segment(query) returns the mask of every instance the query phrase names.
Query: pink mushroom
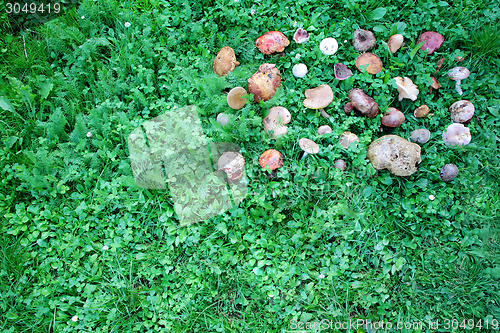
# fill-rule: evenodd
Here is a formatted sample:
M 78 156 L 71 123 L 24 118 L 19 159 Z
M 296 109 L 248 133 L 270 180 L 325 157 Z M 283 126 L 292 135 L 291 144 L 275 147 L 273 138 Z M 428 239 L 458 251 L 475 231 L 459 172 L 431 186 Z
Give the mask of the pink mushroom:
M 424 42 L 424 43 L 421 48 L 422 52 L 423 51 L 429 50 L 429 54 L 431 54 L 435 51 L 440 48 L 444 41 L 444 36 L 439 33 L 432 31 L 428 31 L 423 33 L 422 33 L 419 38 L 417 43 L 419 43 Z

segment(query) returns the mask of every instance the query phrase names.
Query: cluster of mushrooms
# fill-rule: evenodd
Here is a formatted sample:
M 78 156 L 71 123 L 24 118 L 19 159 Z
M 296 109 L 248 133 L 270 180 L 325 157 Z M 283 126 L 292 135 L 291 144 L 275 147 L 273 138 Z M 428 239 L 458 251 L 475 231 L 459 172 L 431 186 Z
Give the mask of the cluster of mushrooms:
M 421 161 L 421 145 L 427 143 L 432 135 L 428 129 L 422 128 L 412 131 L 409 141 L 397 135 L 385 135 L 372 142 L 367 150 L 367 158 L 377 170 L 386 169 L 398 176 L 408 176 L 416 172 Z M 266 101 L 272 98 L 281 84 L 281 73 L 274 64 L 263 63 L 248 81 L 248 91 L 242 87 L 235 87 L 227 94 L 227 104 L 233 109 L 237 110 L 243 108 L 247 102 L 245 95 L 252 94 L 255 102 Z M 474 105 L 468 100 L 458 100 L 449 107 L 452 122 L 443 133 L 442 138 L 447 145 L 467 145 L 471 140 L 470 130 L 466 126 L 471 120 L 475 111 Z M 367 52 L 375 48 L 376 38 L 373 32 L 358 28 L 353 35 L 353 46 L 357 51 L 364 52 L 355 60 L 355 65 L 359 71 L 375 75 L 383 69 L 382 60 L 375 53 Z M 380 112 L 378 103 L 362 89 L 354 88 L 349 93 L 349 102 L 345 104 L 344 111 L 348 116 L 352 113 L 374 119 Z M 270 137 L 277 139 L 287 134 L 289 124 L 292 118 L 290 113 L 284 106 L 276 106 L 271 108 L 263 121 L 264 130 Z M 317 87 L 306 89 L 303 103 L 306 108 L 319 110 L 324 118 L 331 117 L 325 110 L 334 99 L 334 94 L 329 84 L 323 84 Z M 266 55 L 282 52 L 290 43 L 287 37 L 279 31 L 270 31 L 259 37 L 256 42 L 256 47 Z M 232 47 L 225 46 L 218 53 L 213 63 L 213 71 L 220 76 L 225 76 L 239 65 Z M 417 100 L 419 93 L 418 88 L 409 77 L 394 77 L 399 95 L 399 102 L 404 99 Z M 444 36 L 434 31 L 426 31 L 419 36 L 418 43 L 422 43 L 421 50 L 426 51 L 430 54 L 440 48 L 444 41 Z M 284 165 L 283 155 L 275 149 L 268 149 L 259 157 L 261 167 L 274 171 Z M 389 107 L 381 118 L 382 128 L 392 129 L 401 125 L 407 118 L 398 108 Z M 235 175 L 242 175 L 241 171 L 244 167 L 244 157 L 234 151 L 232 155 L 239 163 L 232 163 L 226 160 L 219 163 L 219 169 L 224 170 L 232 180 L 236 180 Z M 450 79 L 456 81 L 456 92 L 462 96 L 461 82 L 471 74 L 467 68 L 458 66 L 452 69 L 447 74 Z M 302 159 L 311 154 L 317 154 L 320 150 L 320 146 L 310 139 L 301 138 L 298 143 L 303 152 Z M 319 47 L 324 55 L 334 55 L 340 46 L 335 38 L 328 37 L 321 41 Z M 445 181 L 452 181 L 458 175 L 458 168 L 453 164 L 447 164 L 441 169 L 440 178 Z M 391 53 L 396 53 L 404 43 L 404 37 L 399 33 L 388 38 L 387 45 Z M 354 74 L 345 64 L 339 63 L 334 65 L 334 75 L 339 80 L 347 79 Z M 360 139 L 354 133 L 345 132 L 341 135 L 339 144 L 346 149 Z M 299 44 L 308 42 L 310 34 L 300 27 L 294 34 L 294 41 Z M 300 62 L 293 67 L 292 74 L 299 79 L 307 75 L 308 67 Z M 430 110 L 427 105 L 421 105 L 412 112 L 416 118 L 428 117 Z M 217 116 L 217 121 L 223 126 L 227 125 L 229 118 L 227 114 L 222 113 Z M 442 87 L 435 77 L 431 77 L 430 93 Z M 334 162 L 334 167 L 345 171 L 347 163 L 340 159 Z M 318 135 L 333 132 L 327 124 L 318 128 Z M 439 60 L 435 74 L 439 71 L 445 58 Z M 231 165 L 238 165 L 238 170 L 231 170 Z M 459 62 L 464 59 L 460 57 L 455 60 Z

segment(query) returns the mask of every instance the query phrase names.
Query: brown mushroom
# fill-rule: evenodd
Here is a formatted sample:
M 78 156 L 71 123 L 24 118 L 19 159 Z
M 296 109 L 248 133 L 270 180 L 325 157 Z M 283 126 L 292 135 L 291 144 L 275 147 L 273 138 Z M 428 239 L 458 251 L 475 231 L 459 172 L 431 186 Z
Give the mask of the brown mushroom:
M 226 174 L 229 180 L 235 180 L 239 179 L 243 176 L 243 172 L 245 167 L 245 159 L 240 153 L 236 152 L 228 151 L 230 152 L 225 152 L 219 157 L 218 162 L 218 170 L 223 170 Z
M 368 148 L 367 152 L 367 156 L 374 168 L 378 170 L 387 169 L 396 176 L 407 176 L 411 175 L 417 171 L 417 166 L 421 161 L 421 148 L 418 144 L 412 143 L 396 135 L 386 135 L 372 142 Z
M 320 150 L 320 148 L 318 144 L 311 140 L 306 138 L 301 138 L 299 141 L 299 146 L 304 152 L 304 153 L 301 159 L 303 159 L 309 154 L 317 154 Z
M 355 62 L 355 66 L 361 71 L 363 71 L 361 67 L 368 65 L 365 70 L 370 74 L 376 74 L 382 71 L 383 65 L 383 64 L 380 58 L 376 55 L 372 53 L 363 53 L 357 58 Z
M 307 33 L 307 31 L 301 28 L 298 28 L 295 33 L 294 35 L 294 39 L 297 44 L 299 44 L 304 43 L 308 41 L 310 37 L 309 33 Z
M 271 170 L 275 170 L 283 166 L 283 155 L 278 151 L 274 149 L 270 149 L 268 150 L 267 150 L 261 155 L 259 159 L 259 163 L 262 168 L 267 168 Z
M 336 159 L 334 163 L 334 168 L 339 169 L 342 171 L 345 171 L 347 167 L 346 162 L 342 159 Z
M 317 132 L 319 135 L 323 135 L 328 133 L 332 133 L 332 129 L 330 126 L 326 125 L 323 125 L 318 128 Z
M 413 113 L 416 118 L 420 118 L 427 117 L 427 114 L 428 116 L 430 110 L 428 106 L 424 104 L 415 109 Z
M 398 51 L 401 47 L 404 41 L 404 39 L 403 35 L 399 34 L 394 34 L 396 35 L 391 36 L 388 41 L 387 44 L 391 53 L 393 54 Z
M 234 70 L 236 66 L 240 64 L 237 60 L 233 49 L 228 46 L 224 46 L 218 53 L 213 63 L 213 71 L 221 77 L 226 75 L 230 72 Z
M 370 50 L 373 49 L 376 43 L 376 39 L 374 34 L 370 31 L 362 29 L 358 29 L 356 30 L 355 30 L 353 35 L 354 41 L 353 40 L 354 49 L 358 51 L 365 52 Z
M 265 63 L 265 64 L 260 65 L 258 72 L 254 73 L 248 81 L 249 82 L 248 87 L 249 92 L 254 95 L 254 101 L 257 102 L 262 101 L 260 100 L 266 101 L 272 98 L 278 89 L 281 85 L 281 75 L 279 71 L 274 64 Z
M 447 182 L 452 181 L 457 177 L 459 171 L 457 166 L 454 164 L 447 164 L 441 169 L 440 173 L 440 177 L 442 180 Z
M 373 98 L 366 94 L 363 90 L 359 88 L 354 88 L 349 93 L 349 98 L 351 102 L 352 107 L 358 111 L 362 114 L 370 118 L 376 117 L 379 111 L 379 107 Z M 344 109 L 347 113 L 345 106 Z
M 247 94 L 247 91 L 242 87 L 236 87 L 232 89 L 228 92 L 227 98 L 227 102 L 229 106 L 233 109 L 238 110 L 244 107 L 247 101 L 247 99 L 241 97 Z
M 333 91 L 329 85 L 324 84 L 314 88 L 305 90 L 305 94 L 306 98 L 303 103 L 305 107 L 312 109 L 321 109 L 327 107 L 333 100 L 334 96 Z
M 389 107 L 386 114 L 383 116 L 381 121 L 384 126 L 390 127 L 394 128 L 399 126 L 405 121 L 405 117 L 403 113 L 399 110 L 395 108 L 391 107 Z

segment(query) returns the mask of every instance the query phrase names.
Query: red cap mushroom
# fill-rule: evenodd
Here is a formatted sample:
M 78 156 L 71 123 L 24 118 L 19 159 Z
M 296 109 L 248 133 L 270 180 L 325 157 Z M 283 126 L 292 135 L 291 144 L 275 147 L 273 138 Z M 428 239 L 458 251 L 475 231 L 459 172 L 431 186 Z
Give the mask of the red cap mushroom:
M 419 38 L 417 43 L 419 44 L 423 42 L 425 43 L 421 46 L 421 50 L 424 51 L 429 50 L 429 54 L 431 54 L 435 51 L 440 48 L 444 41 L 444 36 L 439 33 L 432 31 L 429 31 L 422 33 Z
M 277 52 L 281 52 L 291 43 L 284 34 L 278 31 L 271 31 L 264 34 L 258 38 L 256 42 L 256 46 L 259 50 L 265 54 L 271 54 Z
M 268 150 L 267 150 L 261 155 L 259 159 L 259 163 L 262 168 L 267 168 L 271 170 L 275 170 L 283 166 L 283 155 L 278 151 L 274 149 L 270 149 Z

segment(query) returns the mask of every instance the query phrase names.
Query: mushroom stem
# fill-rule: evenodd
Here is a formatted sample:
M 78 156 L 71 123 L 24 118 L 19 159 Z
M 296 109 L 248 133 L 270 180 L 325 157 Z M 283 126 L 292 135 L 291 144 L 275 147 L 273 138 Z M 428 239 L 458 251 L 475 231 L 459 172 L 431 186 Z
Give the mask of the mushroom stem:
M 323 108 L 320 109 L 321 115 L 322 116 L 325 118 L 330 118 L 330 115 L 328 113 L 327 114 Z
M 306 152 L 305 151 L 301 159 L 301 160 L 305 159 L 307 156 L 308 155 L 310 154 Z
M 461 80 L 456 80 L 456 84 L 455 86 L 456 90 L 460 96 L 461 95 L 463 94 L 463 91 L 460 85 L 461 84 Z

